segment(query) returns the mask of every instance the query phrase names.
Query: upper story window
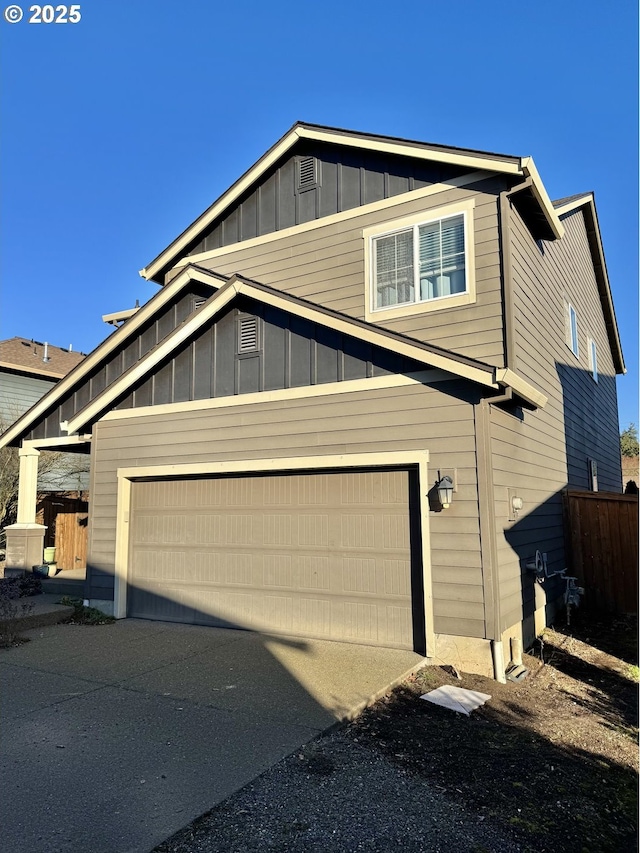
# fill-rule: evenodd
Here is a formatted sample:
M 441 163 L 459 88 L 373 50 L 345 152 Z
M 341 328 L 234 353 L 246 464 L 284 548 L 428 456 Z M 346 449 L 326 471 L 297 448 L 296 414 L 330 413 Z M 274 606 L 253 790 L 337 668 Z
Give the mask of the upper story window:
M 568 301 L 565 305 L 565 337 L 566 343 L 576 357 L 579 357 L 578 334 L 578 322 L 576 310 Z
M 448 209 L 415 215 L 403 220 L 368 229 L 364 233 L 369 283 L 367 305 L 367 319 L 376 320 L 389 316 L 397 316 L 467 303 L 475 300 L 471 237 L 473 202 L 468 202 Z
M 589 355 L 589 365 L 594 381 L 598 382 L 597 350 L 596 342 L 590 337 L 588 341 Z

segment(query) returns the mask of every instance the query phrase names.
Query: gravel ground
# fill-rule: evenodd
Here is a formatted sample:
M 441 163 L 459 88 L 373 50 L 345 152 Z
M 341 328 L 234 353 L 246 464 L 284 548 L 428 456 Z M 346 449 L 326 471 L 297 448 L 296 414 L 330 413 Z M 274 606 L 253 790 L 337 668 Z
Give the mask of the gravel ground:
M 509 832 L 486 818 L 453 802 L 433 784 L 394 764 L 375 750 L 356 742 L 339 729 L 285 759 L 209 813 L 156 848 L 155 853 L 237 853 L 248 851 L 327 851 L 345 853 L 403 850 L 412 853 L 451 851 L 458 853 L 514 853 L 521 849 L 511 838 Z

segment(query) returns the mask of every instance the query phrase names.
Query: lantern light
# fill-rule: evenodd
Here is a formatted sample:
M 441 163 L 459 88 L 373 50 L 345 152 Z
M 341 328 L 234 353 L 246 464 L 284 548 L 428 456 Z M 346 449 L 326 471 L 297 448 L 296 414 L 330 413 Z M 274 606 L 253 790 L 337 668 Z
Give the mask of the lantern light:
M 438 480 L 437 487 L 438 495 L 440 503 L 443 509 L 448 508 L 452 502 L 453 498 L 453 481 L 449 476 L 445 476 Z

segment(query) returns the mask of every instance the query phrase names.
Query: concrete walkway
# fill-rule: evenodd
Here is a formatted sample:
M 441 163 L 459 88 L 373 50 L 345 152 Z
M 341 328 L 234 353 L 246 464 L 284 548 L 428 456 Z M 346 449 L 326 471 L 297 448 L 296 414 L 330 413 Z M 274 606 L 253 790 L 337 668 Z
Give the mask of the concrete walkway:
M 268 636 L 244 632 L 129 619 L 105 626 L 58 625 L 31 630 L 29 643 L 0 653 L 1 727 L 0 772 L 3 780 L 0 814 L 3 849 L 18 853 L 134 853 L 144 853 L 338 720 L 350 716 L 423 663 L 415 653 L 330 642 Z

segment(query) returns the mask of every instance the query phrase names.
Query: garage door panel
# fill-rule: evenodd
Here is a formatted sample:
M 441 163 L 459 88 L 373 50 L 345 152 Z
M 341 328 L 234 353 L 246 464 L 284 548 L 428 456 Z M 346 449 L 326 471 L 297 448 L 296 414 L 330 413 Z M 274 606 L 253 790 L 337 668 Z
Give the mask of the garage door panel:
M 129 615 L 211 625 L 230 625 L 257 630 L 408 648 L 413 648 L 411 543 L 409 529 L 409 472 L 392 470 L 279 475 L 133 483 L 129 559 Z

